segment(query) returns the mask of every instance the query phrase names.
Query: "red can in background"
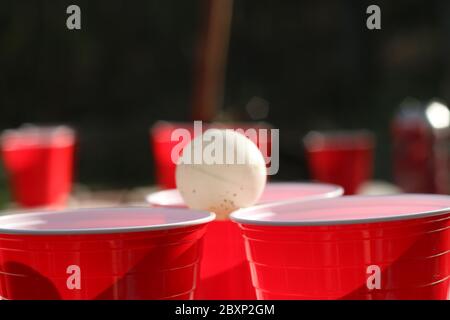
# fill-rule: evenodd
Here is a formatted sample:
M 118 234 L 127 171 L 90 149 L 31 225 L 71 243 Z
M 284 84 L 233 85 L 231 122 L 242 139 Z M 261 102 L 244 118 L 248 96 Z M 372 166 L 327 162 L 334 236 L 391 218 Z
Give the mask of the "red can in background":
M 195 294 L 195 299 L 218 300 L 252 300 L 257 298 L 251 282 L 250 270 L 246 259 L 244 242 L 238 226 L 234 223 L 228 220 L 216 220 L 210 223 L 204 238 L 204 246 L 198 287 Z M 341 196 L 344 190 L 337 185 L 313 183 L 268 183 L 261 197 L 259 204 L 270 203 L 283 200 L 299 200 L 322 199 Z M 177 189 L 160 191 L 147 196 L 147 202 L 153 206 L 186 208 L 182 198 Z
M 44 127 L 26 126 L 16 130 L 6 130 L 1 137 L 1 152 L 10 187 L 14 201 L 22 207 L 62 207 L 66 205 L 71 189 L 72 183 L 75 140 L 75 134 L 73 130 L 65 126 L 53 127 Z
M 214 214 L 195 210 L 167 208 L 131 208 L 104 208 L 18 214 L 0 217 L 0 297 L 4 299 L 22 300 L 35 299 L 103 300 L 118 299 L 122 300 L 137 299 L 192 299 L 197 285 L 198 273 L 202 253 L 203 237 L 208 222 L 214 220 Z
M 241 130 L 246 133 L 248 129 L 255 129 L 247 137 L 255 143 L 259 147 L 267 162 L 271 155 L 271 134 L 269 125 L 262 123 L 212 123 L 206 124 L 199 121 L 197 123 L 200 124 L 196 127 L 196 122 L 188 123 L 182 123 L 159 121 L 150 129 L 150 138 L 152 151 L 154 158 L 156 181 L 161 188 L 168 189 L 176 188 L 175 175 L 176 161 L 180 155 L 183 148 L 194 138 L 210 128 Z M 189 139 L 172 137 L 173 132 L 178 129 L 185 130 L 189 135 Z M 266 130 L 263 135 L 258 133 L 260 129 Z
M 314 131 L 309 133 L 304 139 L 307 162 L 312 179 L 321 182 L 336 184 L 342 186 L 346 195 L 357 193 L 360 186 L 372 177 L 374 157 L 375 140 L 373 136 L 369 131 L 362 130 L 356 131 L 335 131 L 325 132 Z
M 413 193 L 431 193 L 450 194 L 450 145 L 449 112 L 446 106 L 437 102 L 431 102 L 428 106 L 424 107 L 416 103 L 403 104 L 391 124 L 391 132 L 393 144 L 393 174 L 395 182 L 403 191 Z
M 231 214 L 231 219 L 239 224 L 245 240 L 247 259 L 251 268 L 252 280 L 258 299 L 292 299 L 297 300 L 328 299 L 407 300 L 412 299 L 445 300 L 450 297 L 450 196 L 412 194 L 387 196 L 346 196 L 338 198 L 297 202 L 292 201 L 258 206 L 237 211 Z

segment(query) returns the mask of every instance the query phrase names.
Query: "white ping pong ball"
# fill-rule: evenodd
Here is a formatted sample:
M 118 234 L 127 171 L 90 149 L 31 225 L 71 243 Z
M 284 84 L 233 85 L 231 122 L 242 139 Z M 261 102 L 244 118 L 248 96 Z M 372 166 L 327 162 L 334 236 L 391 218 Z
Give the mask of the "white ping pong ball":
M 179 191 L 188 207 L 195 209 L 200 209 L 214 212 L 218 215 L 222 216 L 240 208 L 250 206 L 256 203 L 262 194 L 266 183 L 267 170 L 264 158 L 257 146 L 249 139 L 242 134 L 230 129 L 209 129 L 186 145 L 176 167 L 176 184 Z

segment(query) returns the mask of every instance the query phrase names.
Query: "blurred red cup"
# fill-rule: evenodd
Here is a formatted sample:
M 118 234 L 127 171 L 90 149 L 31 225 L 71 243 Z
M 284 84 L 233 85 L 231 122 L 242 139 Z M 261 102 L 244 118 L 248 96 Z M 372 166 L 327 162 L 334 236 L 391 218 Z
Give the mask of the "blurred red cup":
M 51 127 L 44 127 L 27 126 L 14 130 L 6 130 L 1 136 L 1 150 L 4 166 L 8 176 L 13 198 L 16 203 L 23 207 L 61 207 L 65 206 L 71 190 L 73 171 L 73 163 L 75 143 L 75 134 L 73 130 L 65 126 Z
M 182 148 L 189 143 L 192 139 L 184 139 L 174 140 L 172 137 L 173 132 L 178 129 L 185 129 L 190 133 L 190 137 L 194 138 L 198 135 L 211 128 L 228 129 L 241 129 L 245 131 L 249 129 L 255 129 L 256 135 L 252 134 L 248 138 L 254 142 L 260 149 L 262 153 L 266 156 L 266 160 L 271 156 L 271 145 L 270 126 L 263 123 L 212 123 L 208 124 L 202 123 L 202 129 L 199 133 L 194 130 L 194 122 L 190 123 L 182 123 L 159 121 L 150 130 L 150 138 L 152 151 L 154 158 L 156 181 L 161 188 L 170 189 L 176 187 L 175 176 L 176 161 L 181 153 Z M 263 129 L 267 130 L 267 136 L 258 134 L 258 129 Z M 180 152 L 171 154 L 176 146 Z M 175 156 L 176 159 L 171 158 Z
M 251 283 L 250 270 L 246 259 L 244 243 L 238 226 L 230 220 L 215 220 L 209 226 L 206 234 L 198 288 L 195 294 L 195 299 L 206 299 L 231 300 L 236 299 L 247 300 L 256 299 L 255 291 Z M 291 199 L 307 199 L 336 197 L 342 195 L 343 191 L 341 187 L 328 184 L 304 183 L 268 183 L 259 203 L 269 203 L 275 201 Z M 177 189 L 160 191 L 147 196 L 147 202 L 153 206 L 162 207 L 186 208 L 182 198 Z
M 172 151 L 179 143 L 182 148 L 188 144 L 191 140 L 172 140 L 172 133 L 177 129 L 184 129 L 188 130 L 194 139 L 194 131 L 193 124 L 185 123 L 174 123 L 159 121 L 150 129 L 150 137 L 152 150 L 154 158 L 156 181 L 160 187 L 167 189 L 176 187 L 175 178 L 175 172 L 176 164 L 172 158 Z
M 341 185 L 347 195 L 357 193 L 359 187 L 365 182 L 371 178 L 373 169 L 373 155 L 375 144 L 374 136 L 368 131 L 360 130 L 361 131 L 323 132 L 312 131 L 304 139 L 307 161 L 311 175 L 314 180 Z
M 195 289 L 202 249 L 202 240 L 207 223 L 214 219 L 214 214 L 202 211 L 168 208 L 147 208 L 131 207 L 123 208 L 84 209 L 69 211 L 30 213 L 5 216 L 0 218 L 0 296 L 5 299 L 183 299 L 191 299 Z
M 251 268 L 253 284 L 260 299 L 447 299 L 450 285 L 450 196 L 412 195 L 378 196 L 353 196 L 330 199 L 276 203 L 239 210 L 231 214 L 231 219 L 240 225 L 245 241 L 247 257 Z

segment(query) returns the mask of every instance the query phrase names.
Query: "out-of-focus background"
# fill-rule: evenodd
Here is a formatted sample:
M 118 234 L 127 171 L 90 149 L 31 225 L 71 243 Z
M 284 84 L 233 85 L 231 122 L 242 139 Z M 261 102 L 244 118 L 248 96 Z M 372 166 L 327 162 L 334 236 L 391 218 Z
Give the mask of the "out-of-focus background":
M 172 0 L 96 1 L 2 0 L 0 4 L 0 130 L 15 128 L 26 123 L 42 125 L 67 124 L 76 130 L 77 137 L 74 180 L 78 189 L 101 190 L 126 190 L 155 185 L 154 157 L 150 146 L 149 129 L 159 120 L 187 122 L 206 112 L 205 108 L 195 111 L 204 92 L 212 92 L 216 104 L 215 121 L 262 121 L 280 129 L 280 171 L 272 180 L 307 180 L 312 178 L 301 139 L 311 130 L 338 130 L 365 129 L 372 132 L 376 141 L 373 179 L 393 183 L 393 149 L 392 124 L 401 104 L 409 97 L 409 103 L 424 107 L 435 98 L 443 104 L 450 99 L 450 2 L 443 0 L 352 1 L 317 0 L 313 1 L 293 0 L 284 1 L 252 0 L 242 1 Z M 66 28 L 66 8 L 71 4 L 79 4 L 82 14 L 82 30 L 71 31 Z M 372 4 L 381 6 L 382 30 L 368 30 L 366 8 Z M 0 206 L 6 206 L 10 198 L 5 170 L 0 168 Z

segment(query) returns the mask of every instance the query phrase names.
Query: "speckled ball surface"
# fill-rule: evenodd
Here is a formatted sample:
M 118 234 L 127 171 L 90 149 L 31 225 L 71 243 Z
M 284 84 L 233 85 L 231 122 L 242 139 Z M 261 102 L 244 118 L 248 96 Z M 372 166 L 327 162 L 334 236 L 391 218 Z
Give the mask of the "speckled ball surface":
M 208 210 L 216 213 L 219 218 L 225 217 L 231 212 L 243 207 L 247 207 L 256 203 L 262 194 L 266 183 L 267 172 L 264 158 L 257 146 L 250 140 L 242 134 L 231 130 L 210 129 L 190 142 L 184 149 L 176 168 L 176 181 L 177 187 L 185 202 L 190 208 Z M 200 155 L 202 155 L 201 164 L 198 160 Z M 193 160 L 197 154 L 197 161 Z

